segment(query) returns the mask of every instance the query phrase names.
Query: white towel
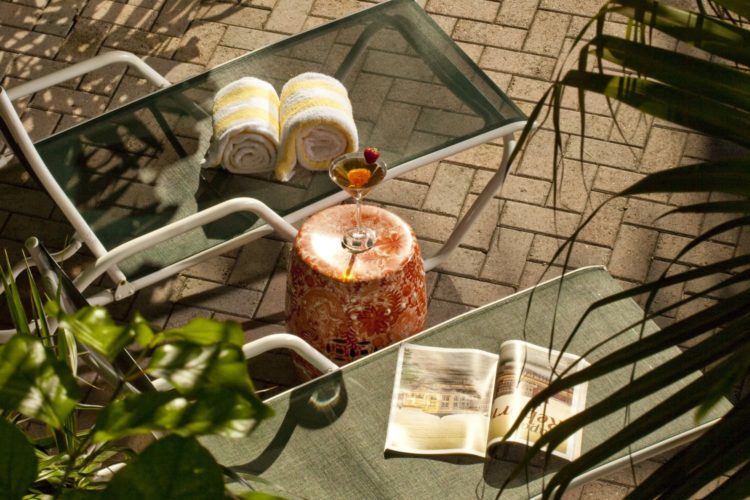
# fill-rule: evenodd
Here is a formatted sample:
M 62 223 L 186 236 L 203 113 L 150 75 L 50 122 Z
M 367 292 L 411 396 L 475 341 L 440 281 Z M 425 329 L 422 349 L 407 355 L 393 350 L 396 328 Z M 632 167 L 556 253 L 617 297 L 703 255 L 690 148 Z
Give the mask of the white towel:
M 331 160 L 345 153 L 356 151 L 358 147 L 358 137 L 351 106 L 346 89 L 338 80 L 323 74 L 310 72 L 298 75 L 287 82 L 282 89 L 280 114 L 281 144 L 276 170 L 277 178 L 284 181 L 288 180 L 294 175 L 294 168 L 297 163 L 310 170 L 328 170 Z
M 217 92 L 213 105 L 213 140 L 205 161 L 206 166 L 211 167 L 221 165 L 228 171 L 238 174 L 248 174 L 272 170 L 276 163 L 279 140 L 279 125 L 278 121 L 279 99 L 274 87 L 267 82 L 253 77 L 244 77 L 227 85 Z

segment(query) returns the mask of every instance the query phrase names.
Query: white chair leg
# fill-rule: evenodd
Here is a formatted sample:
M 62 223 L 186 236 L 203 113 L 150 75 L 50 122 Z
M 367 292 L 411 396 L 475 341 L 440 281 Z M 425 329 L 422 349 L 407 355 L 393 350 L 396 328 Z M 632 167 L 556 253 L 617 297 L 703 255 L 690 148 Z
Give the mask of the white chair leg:
M 440 265 L 458 246 L 474 222 L 486 207 L 491 200 L 501 188 L 507 176 L 509 165 L 509 160 L 512 152 L 515 148 L 516 142 L 512 134 L 504 137 L 504 145 L 503 156 L 499 168 L 476 199 L 465 215 L 458 223 L 448 239 L 438 252 L 424 261 L 424 268 L 426 272 Z

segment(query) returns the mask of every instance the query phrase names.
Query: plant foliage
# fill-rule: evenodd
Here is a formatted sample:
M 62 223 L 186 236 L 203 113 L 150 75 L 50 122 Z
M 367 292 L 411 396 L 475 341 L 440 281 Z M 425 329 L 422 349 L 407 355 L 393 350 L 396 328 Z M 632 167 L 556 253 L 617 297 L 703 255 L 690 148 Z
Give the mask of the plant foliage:
M 7 272 L 2 274 L 11 315 L 17 326 L 17 334 L 0 349 L 0 440 L 3 444 L 0 459 L 0 497 L 12 499 L 50 495 L 66 498 L 140 498 L 147 499 L 236 497 L 223 488 L 222 469 L 195 437 L 211 433 L 235 437 L 247 435 L 272 412 L 256 395 L 242 354 L 243 331 L 237 323 L 198 319 L 182 327 L 155 333 L 139 314 L 127 325 L 118 325 L 103 307 L 86 307 L 68 315 L 53 301 L 46 303 L 46 313 L 55 317 L 59 326 L 56 334 L 50 334 L 40 296 L 31 280 L 34 324 L 30 327 L 17 288 Z M 83 346 L 89 359 L 118 366 L 119 373 L 107 403 L 101 406 L 83 404 L 77 378 L 79 346 Z M 140 454 L 115 444 L 114 439 L 151 433 L 160 436 Z M 162 392 L 133 392 L 131 382 L 146 376 L 163 378 L 173 388 Z M 124 349 L 133 342 L 139 346 L 141 355 L 122 372 Z M 80 430 L 76 416 L 83 410 L 97 414 L 92 428 Z M 110 482 L 108 467 L 119 463 Z M 37 423 L 43 424 L 46 431 L 39 432 Z
M 666 169 L 647 176 L 616 196 L 685 192 L 723 194 L 720 198 L 706 196 L 710 201 L 677 208 L 673 212 L 726 213 L 726 221 L 690 240 L 658 279 L 596 302 L 580 321 L 596 309 L 614 301 L 647 294 L 646 313 L 643 322 L 721 290 L 732 290 L 727 298 L 681 320 L 652 335 L 608 355 L 577 373 L 565 374 L 531 400 L 515 423 L 517 427 L 528 413 L 557 392 L 621 368 L 636 363 L 660 351 L 692 341 L 692 345 L 672 361 L 633 379 L 627 386 L 550 431 L 539 440 L 516 471 L 518 475 L 544 445 L 549 451 L 579 429 L 632 404 L 701 368 L 705 374 L 682 390 L 561 469 L 545 487 L 544 496 L 560 498 L 568 485 L 577 476 L 688 411 L 700 416 L 745 379 L 750 368 L 750 294 L 747 290 L 749 255 L 742 253 L 711 264 L 684 271 L 674 271 L 673 264 L 691 250 L 724 233 L 750 226 L 750 154 L 729 160 L 708 161 Z M 585 130 L 585 92 L 605 95 L 611 107 L 614 100 L 658 118 L 750 148 L 750 31 L 743 26 L 750 14 L 747 1 L 715 0 L 706 5 L 699 1 L 694 13 L 649 0 L 608 1 L 575 40 L 580 48 L 577 67 L 560 75 L 532 112 L 530 123 L 540 118 L 546 105 L 550 107 L 556 135 L 555 166 L 561 153 L 560 110 L 565 89 L 577 92 L 582 129 Z M 631 493 L 632 498 L 670 497 L 687 498 L 721 475 L 737 469 L 711 496 L 736 498 L 750 496 L 750 436 L 743 430 L 750 414 L 750 397 L 739 397 L 733 409 L 700 438 L 674 456 Z M 675 303 L 654 309 L 654 296 L 666 287 L 701 279 L 702 290 Z M 627 23 L 627 32 L 622 38 L 604 33 L 605 19 Z M 552 259 L 570 252 L 580 227 Z M 665 49 L 665 39 L 671 39 L 676 49 Z M 530 125 L 521 136 L 521 143 L 529 137 Z M 598 208 L 583 225 L 596 215 Z

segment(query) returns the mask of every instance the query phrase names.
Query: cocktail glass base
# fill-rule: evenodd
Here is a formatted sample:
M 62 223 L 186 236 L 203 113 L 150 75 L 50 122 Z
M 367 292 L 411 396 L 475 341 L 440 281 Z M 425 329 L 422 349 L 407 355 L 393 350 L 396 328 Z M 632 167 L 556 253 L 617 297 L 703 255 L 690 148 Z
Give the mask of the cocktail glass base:
M 374 230 L 366 227 L 355 227 L 345 232 L 342 242 L 342 246 L 353 253 L 361 253 L 370 249 L 375 245 L 376 238 L 376 234 Z

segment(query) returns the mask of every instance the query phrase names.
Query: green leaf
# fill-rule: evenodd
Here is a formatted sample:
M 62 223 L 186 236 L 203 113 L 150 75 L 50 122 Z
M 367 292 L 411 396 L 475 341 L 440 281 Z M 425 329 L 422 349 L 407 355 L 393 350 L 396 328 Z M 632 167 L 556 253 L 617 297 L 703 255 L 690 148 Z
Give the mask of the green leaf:
M 599 93 L 617 100 L 656 117 L 715 136 L 722 137 L 750 148 L 750 114 L 733 107 L 728 106 L 684 90 L 641 78 L 613 76 L 576 70 L 570 70 L 562 80 L 565 85 Z M 685 106 L 686 101 L 691 106 Z
M 79 398 L 79 391 L 74 379 L 68 368 L 45 349 L 40 340 L 26 335 L 15 335 L 8 343 L 0 347 L 0 408 L 17 411 L 30 417 L 39 419 L 55 428 L 61 429 L 66 418 L 74 408 Z
M 133 330 L 133 336 L 138 344 L 143 347 L 147 347 L 153 342 L 154 334 L 153 330 L 145 319 L 140 313 L 136 313 L 132 319 L 129 327 Z
M 606 59 L 636 72 L 640 75 L 651 78 L 692 93 L 747 110 L 750 109 L 750 76 L 743 72 L 724 65 L 668 50 L 610 36 L 601 35 L 591 41 L 591 45 Z
M 146 371 L 150 375 L 167 379 L 180 393 L 189 395 L 204 390 L 212 390 L 220 388 L 231 388 L 249 397 L 254 397 L 254 389 L 247 370 L 246 361 L 240 348 L 234 345 L 219 343 L 205 346 L 191 344 L 187 342 L 174 342 L 159 347 L 154 351 Z
M 106 407 L 98 416 L 95 428 L 94 441 L 99 442 L 155 431 L 168 431 L 185 436 L 209 434 L 213 433 L 231 437 L 240 437 L 248 435 L 259 422 L 272 414 L 271 410 L 256 397 L 250 399 L 232 390 L 219 390 L 200 393 L 194 401 L 173 391 L 130 394 Z
M 0 417 L 0 443 L 2 443 L 2 453 L 0 453 L 0 491 L 3 497 L 9 500 L 22 498 L 36 477 L 38 462 L 33 448 L 22 432 L 13 425 Z
M 271 494 L 261 492 L 253 491 L 248 492 L 239 493 L 239 497 L 248 500 L 284 500 L 284 498 Z
M 624 6 L 616 11 L 638 21 L 649 28 L 661 31 L 677 39 L 695 46 L 706 51 L 741 64 L 750 64 L 750 32 L 741 28 L 715 18 L 663 5 L 662 3 L 640 0 L 622 0 L 616 3 Z
M 701 163 L 672 168 L 650 174 L 619 193 L 624 196 L 639 194 L 666 192 L 710 192 L 715 191 L 746 196 L 750 195 L 750 159 L 741 159 Z
M 0 276 L 5 292 L 7 307 L 13 324 L 18 333 L 26 335 L 32 335 L 29 329 L 29 325 L 25 310 L 21 301 L 17 286 L 13 277 L 10 264 L 6 252 L 6 268 L 0 270 Z
M 108 311 L 104 307 L 97 306 L 80 309 L 74 315 L 62 314 L 58 317 L 60 327 L 71 331 L 80 342 L 105 356 L 111 361 L 134 339 L 135 333 L 132 329 L 115 323 L 110 316 Z
M 158 343 L 178 341 L 186 341 L 194 344 L 203 345 L 208 345 L 220 342 L 226 342 L 238 346 L 242 346 L 244 342 L 244 332 L 241 326 L 237 322 L 231 321 L 218 321 L 205 318 L 195 318 L 186 325 L 181 327 L 168 330 L 156 335 L 153 342 Z
M 746 214 L 750 213 L 750 201 L 717 201 L 715 202 L 711 202 L 699 203 L 678 207 L 662 215 L 662 216 L 674 213 L 742 213 Z
M 715 3 L 724 7 L 747 19 L 750 19 L 750 4 L 745 0 L 713 0 Z
M 670 489 L 674 487 L 673 477 L 681 477 L 686 478 L 694 475 L 697 469 L 704 464 L 715 463 L 728 470 L 737 465 L 733 460 L 739 460 L 740 464 L 744 459 L 742 454 L 729 453 L 729 447 L 748 437 L 745 428 L 750 415 L 750 408 L 746 402 L 733 408 L 719 421 L 707 430 L 705 434 L 670 458 L 662 467 L 658 473 L 650 476 L 637 487 L 636 493 L 641 498 L 655 498 L 666 489 Z M 743 495 L 724 497 L 727 498 L 744 498 Z
M 104 494 L 108 500 L 130 500 L 134 498 L 141 500 L 187 499 L 191 500 L 196 498 L 219 499 L 224 497 L 224 487 L 220 468 L 210 453 L 194 439 L 171 435 L 155 442 L 149 446 L 129 464 L 114 476 L 107 487 Z

